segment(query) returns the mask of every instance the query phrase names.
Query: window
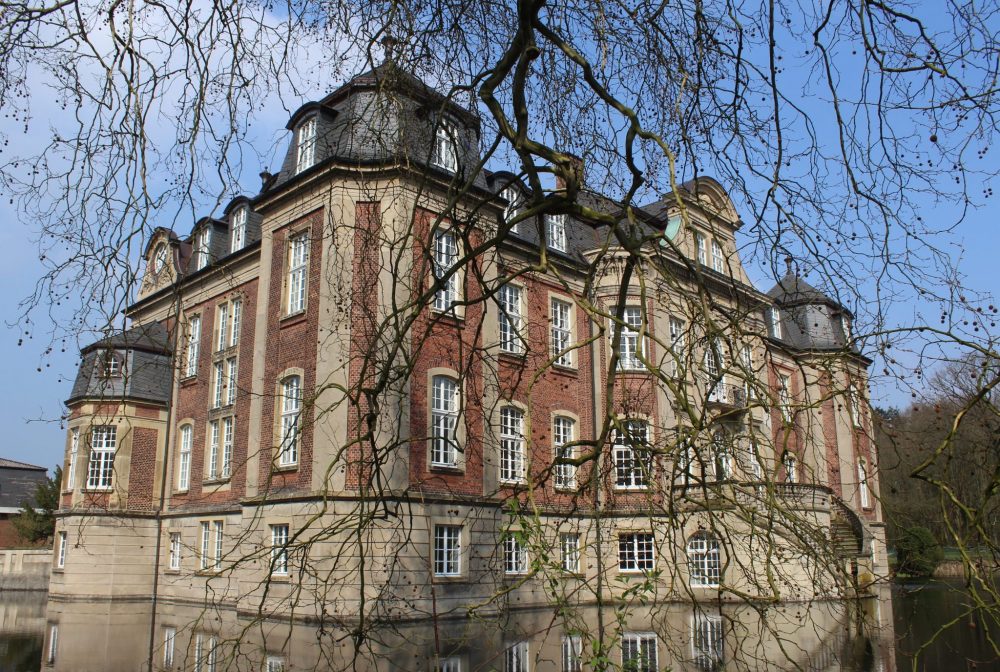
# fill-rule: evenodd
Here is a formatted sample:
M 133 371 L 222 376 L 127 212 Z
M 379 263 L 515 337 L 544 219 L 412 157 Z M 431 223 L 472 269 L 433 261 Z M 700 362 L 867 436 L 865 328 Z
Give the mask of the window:
M 435 525 L 434 530 L 433 563 L 435 576 L 445 577 L 450 576 L 459 576 L 461 572 L 460 554 L 461 550 L 461 527 L 450 525 Z
M 221 472 L 221 477 L 225 479 L 230 478 L 232 467 L 233 451 L 234 429 L 235 418 L 231 417 L 227 417 L 222 420 L 223 426 L 223 444 Z
M 233 347 L 237 345 L 239 340 L 241 325 L 242 301 L 239 299 L 234 299 L 231 304 L 231 328 L 229 336 L 229 346 Z
M 850 321 L 849 317 L 845 314 L 842 313 L 840 316 L 840 323 L 845 344 L 850 343 L 853 337 L 852 336 Z
M 655 566 L 654 543 L 653 533 L 621 533 L 619 537 L 619 571 L 626 572 L 646 572 L 654 570 Z
M 510 532 L 504 537 L 503 541 L 504 563 L 505 573 L 511 575 L 518 575 L 527 573 L 528 569 L 528 563 L 527 550 L 519 532 Z
M 457 239 L 454 233 L 450 231 L 437 231 L 434 236 L 433 265 L 434 276 L 441 284 L 435 293 L 433 306 L 435 310 L 444 312 L 453 309 L 458 299 L 458 272 L 447 275 L 456 265 L 458 258 L 458 250 Z
M 686 344 L 685 335 L 685 323 L 681 320 L 672 316 L 669 320 L 669 325 L 670 347 L 672 359 L 672 375 L 676 377 L 683 373 L 686 354 L 685 351 Z
M 561 668 L 562 672 L 582 672 L 582 638 L 578 635 L 564 635 L 561 640 L 562 658 L 562 664 Z
M 561 366 L 573 366 L 573 353 L 570 349 L 572 334 L 572 304 L 558 299 L 552 298 L 551 303 L 551 353 L 555 358 L 554 363 Z
M 168 568 L 175 571 L 181 569 L 181 555 L 182 551 L 181 542 L 181 534 L 178 532 L 173 532 L 169 534 L 169 557 Z
M 213 403 L 212 408 L 220 408 L 223 403 L 223 397 L 225 385 L 225 380 L 224 363 L 220 361 L 213 364 Z
M 577 465 L 563 463 L 558 460 L 575 458 L 575 448 L 566 445 L 574 442 L 574 431 L 575 423 L 571 418 L 563 416 L 556 416 L 553 420 L 553 442 L 556 460 L 555 471 L 555 487 L 570 489 L 576 488 Z
M 744 389 L 748 399 L 752 397 L 754 393 L 755 373 L 752 350 L 751 345 L 744 345 L 742 349 L 742 357 L 745 370 L 744 374 L 745 378 Z
M 226 378 L 226 398 L 225 403 L 230 406 L 234 404 L 236 400 L 237 388 L 237 359 L 233 357 L 226 360 L 227 375 Z
M 297 150 L 296 173 L 300 173 L 312 166 L 315 162 L 317 119 L 313 116 L 302 122 L 298 128 L 297 133 Z
M 503 217 L 503 221 L 508 224 L 516 217 L 520 209 L 521 193 L 517 187 L 512 185 L 503 189 L 501 193 L 502 198 L 508 202 L 504 209 Z M 510 232 L 517 233 L 517 223 L 510 226 Z
M 280 656 L 267 656 L 266 661 L 266 666 L 265 668 L 266 672 L 285 672 L 285 665 L 284 658 Z
M 690 586 L 699 587 L 718 587 L 720 580 L 721 565 L 720 558 L 720 545 L 718 540 L 713 534 L 706 532 L 698 532 L 689 539 L 687 546 L 687 556 Z
M 102 370 L 102 376 L 105 378 L 117 377 L 121 375 L 121 361 L 113 351 L 103 351 L 100 355 L 100 359 Z
M 529 662 L 528 658 L 529 652 L 527 641 L 520 641 L 507 646 L 504 652 L 504 672 L 529 672 Z
M 154 275 L 160 273 L 167 265 L 170 252 L 167 244 L 162 242 L 157 245 L 151 259 L 151 269 Z
M 560 533 L 560 551 L 561 567 L 565 572 L 580 573 L 580 538 L 578 533 Z
M 658 644 L 656 635 L 652 633 L 622 633 L 622 672 L 658 672 Z
M 301 378 L 297 376 L 289 376 L 282 383 L 281 418 L 281 442 L 279 456 L 279 466 L 289 466 L 297 464 L 300 432 L 301 402 Z
M 625 432 L 615 430 L 613 434 L 614 447 L 613 454 L 616 482 L 616 487 L 621 489 L 640 488 L 648 488 L 651 469 L 651 456 L 647 446 L 647 426 L 645 422 L 636 420 L 629 420 L 624 423 L 625 427 Z
M 871 497 L 868 479 L 868 473 L 866 461 L 862 457 L 858 462 L 858 483 L 860 503 L 863 509 L 868 509 L 871 505 Z
M 288 556 L 289 526 L 286 524 L 270 525 L 271 535 L 271 574 L 283 576 L 288 575 Z
M 731 479 L 733 474 L 732 461 L 732 456 L 729 450 L 728 443 L 728 438 L 724 432 L 720 431 L 715 433 L 712 440 L 713 462 L 713 466 L 714 476 L 717 481 L 722 481 Z
M 227 348 L 228 344 L 229 314 L 229 303 L 222 303 L 217 308 L 216 346 L 216 351 L 221 351 Z
M 499 478 L 501 482 L 519 483 L 524 481 L 525 473 L 525 440 L 523 434 L 524 413 L 516 407 L 507 406 L 500 409 L 500 471 Z
M 208 479 L 213 480 L 218 479 L 218 470 L 220 439 L 220 423 L 217 419 L 209 423 L 209 433 L 210 437 L 208 463 Z
M 67 490 L 71 491 L 75 489 L 76 472 L 79 447 L 79 430 L 75 428 L 70 431 L 71 440 L 69 460 L 65 482 L 65 486 Z
M 721 378 L 723 366 L 723 354 L 721 345 L 718 339 L 712 339 L 707 345 L 705 351 L 705 370 L 710 382 L 717 383 Z
M 523 331 L 522 300 L 522 291 L 520 287 L 510 284 L 506 284 L 499 289 L 498 296 L 499 309 L 500 349 L 505 352 L 518 354 L 524 352 L 525 348 Z
M 105 425 L 92 428 L 90 461 L 88 467 L 88 475 L 87 488 L 93 490 L 108 489 L 112 488 L 114 458 L 116 449 L 116 427 L 112 425 Z
M 462 658 L 459 656 L 451 656 L 443 658 L 438 658 L 434 663 L 432 668 L 433 672 L 462 672 Z
M 186 377 L 195 376 L 197 372 L 200 341 L 200 327 L 201 325 L 200 316 L 193 316 L 189 319 L 188 330 L 187 359 L 186 364 Z
M 176 636 L 176 629 L 173 627 L 166 627 L 164 630 L 163 657 L 163 667 L 168 669 L 173 667 L 174 659 L 174 652 Z
M 781 323 L 780 312 L 777 307 L 772 307 L 768 309 L 768 318 L 772 337 L 778 339 L 782 339 L 782 327 Z
M 789 453 L 785 453 L 782 459 L 782 463 L 785 471 L 785 482 L 791 484 L 796 484 L 799 480 L 797 460 L 795 456 Z
M 47 663 L 51 664 L 55 662 L 58 648 L 58 624 L 50 624 L 49 629 L 49 645 L 47 653 Z
M 779 386 L 778 393 L 778 397 L 779 406 L 782 418 L 785 423 L 790 423 L 793 417 L 791 403 L 790 387 L 791 383 L 789 376 L 778 374 L 778 380 Z
M 287 314 L 291 315 L 305 310 L 306 302 L 307 270 L 309 254 L 309 240 L 307 232 L 303 232 L 289 237 L 288 262 L 288 275 Z
M 724 645 L 723 621 L 720 615 L 711 615 L 696 609 L 692 623 L 692 651 L 695 667 L 700 672 L 713 672 L 723 669 Z
M 561 252 L 565 252 L 567 248 L 566 233 L 566 215 L 562 214 L 556 215 L 545 215 L 547 227 L 547 240 L 549 248 Z
M 721 245 L 714 239 L 712 241 L 712 266 L 713 270 L 722 273 L 725 271 L 725 266 L 723 253 Z
M 231 239 L 230 252 L 233 253 L 238 251 L 244 247 L 246 242 L 246 233 L 248 214 L 248 209 L 244 206 L 236 209 L 231 216 Z
M 438 124 L 435 133 L 434 153 L 432 159 L 432 165 L 451 172 L 456 172 L 458 168 L 457 138 L 457 127 L 449 121 L 441 119 Z
M 849 411 L 852 424 L 856 428 L 862 426 L 861 419 L 861 411 L 859 399 L 859 396 L 853 387 L 849 389 L 847 394 L 848 398 Z
M 209 522 L 201 522 L 201 544 L 199 558 L 200 568 L 204 570 L 209 567 L 210 557 L 209 555 L 210 551 L 211 531 Z
M 456 466 L 457 460 L 457 451 L 456 432 L 459 402 L 458 397 L 458 387 L 455 381 L 445 376 L 435 376 L 432 381 L 432 397 L 431 420 L 432 424 L 431 439 L 431 466 Z
M 57 534 L 56 555 L 57 557 L 56 568 L 65 568 L 66 555 L 67 535 L 66 531 L 59 531 Z
M 644 339 L 640 340 L 640 334 L 642 319 L 641 307 L 636 306 L 629 306 L 624 308 L 622 315 L 624 324 L 621 329 L 619 348 L 618 369 L 634 370 L 643 369 L 641 358 L 645 353 L 645 346 Z M 614 324 L 613 329 L 618 326 Z
M 218 520 L 209 522 L 205 521 L 201 522 L 201 545 L 199 557 L 200 568 L 204 570 L 210 567 L 216 570 L 222 569 L 222 547 L 223 543 L 224 521 Z M 214 537 L 214 547 L 211 545 Z
M 211 227 L 205 226 L 195 233 L 194 248 L 195 266 L 195 270 L 201 270 L 208 266 L 210 259 Z
M 697 255 L 697 259 L 700 264 L 707 266 L 708 262 L 705 236 L 696 232 L 694 234 L 694 238 L 696 246 Z
M 222 563 L 223 528 L 224 529 L 223 521 L 214 521 L 213 524 L 215 535 L 214 562 L 214 569 L 218 570 L 221 569 Z
M 192 439 L 193 431 L 192 425 L 185 425 L 180 428 L 180 442 L 177 486 L 179 490 L 186 491 L 189 487 L 190 478 Z

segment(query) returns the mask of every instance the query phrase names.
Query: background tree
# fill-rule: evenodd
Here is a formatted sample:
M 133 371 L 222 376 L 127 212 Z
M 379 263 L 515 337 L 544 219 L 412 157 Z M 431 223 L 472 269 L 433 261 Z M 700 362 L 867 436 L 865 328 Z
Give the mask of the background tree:
M 51 544 L 54 533 L 55 523 L 54 513 L 59 507 L 60 490 L 62 481 L 62 468 L 60 464 L 55 466 L 52 477 L 48 477 L 37 484 L 33 498 L 23 502 L 21 510 L 12 520 L 14 527 L 25 542 L 33 544 L 44 543 Z

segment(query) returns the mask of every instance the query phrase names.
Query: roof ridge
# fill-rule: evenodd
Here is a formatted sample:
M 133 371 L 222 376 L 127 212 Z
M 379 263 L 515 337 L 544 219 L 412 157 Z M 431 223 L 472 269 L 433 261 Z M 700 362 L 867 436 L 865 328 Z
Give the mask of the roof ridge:
M 48 468 L 2 457 L 0 457 L 0 467 L 5 468 L 16 468 L 48 471 Z

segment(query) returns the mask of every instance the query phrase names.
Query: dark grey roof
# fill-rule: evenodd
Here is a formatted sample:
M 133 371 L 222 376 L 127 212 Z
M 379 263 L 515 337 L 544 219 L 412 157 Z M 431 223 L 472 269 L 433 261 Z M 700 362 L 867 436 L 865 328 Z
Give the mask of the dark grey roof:
M 87 346 L 82 350 L 82 359 L 68 404 L 84 399 L 126 399 L 166 404 L 170 401 L 172 382 L 172 358 L 168 332 L 160 324 L 150 323 Z M 120 375 L 104 376 L 105 357 L 113 356 L 118 359 Z
M 47 477 L 47 469 L 40 467 L 36 467 L 11 460 L 0 459 L 0 509 L 19 509 L 25 501 L 33 502 L 37 484 L 44 482 Z
M 824 303 L 840 311 L 845 310 L 841 304 L 808 283 L 796 274 L 789 272 L 766 294 L 781 306 L 788 306 L 806 303 Z
M 13 469 L 18 469 L 47 471 L 47 468 L 18 461 L 7 458 L 0 457 L 0 468 Z
M 116 333 L 84 347 L 81 352 L 86 353 L 96 349 L 136 349 L 150 352 L 167 353 L 172 351 L 170 337 L 165 327 L 159 322 L 151 322 L 146 324 L 135 326 L 125 331 Z
M 848 346 L 848 336 L 844 330 L 842 316 L 851 319 L 851 314 L 843 306 L 790 271 L 766 294 L 774 301 L 779 312 L 781 323 L 781 341 L 794 348 L 802 350 L 840 350 Z M 850 349 L 857 353 L 856 344 L 850 343 Z

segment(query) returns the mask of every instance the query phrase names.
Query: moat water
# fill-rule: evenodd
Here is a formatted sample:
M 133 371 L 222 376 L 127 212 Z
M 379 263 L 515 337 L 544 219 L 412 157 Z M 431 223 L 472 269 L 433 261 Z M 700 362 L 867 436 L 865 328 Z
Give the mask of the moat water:
M 626 624 L 614 611 L 581 613 L 577 631 L 592 632 L 599 626 L 613 646 L 608 648 L 612 669 L 620 669 L 622 647 L 633 652 L 637 660 L 656 664 L 656 669 L 699 672 L 730 670 L 837 670 L 845 672 L 968 671 L 1000 670 L 1000 660 L 991 641 L 1000 643 L 1000 627 L 969 611 L 972 600 L 958 583 L 934 582 L 919 584 L 895 584 L 878 599 L 866 600 L 861 615 L 867 624 L 859 628 L 859 614 L 826 605 L 772 607 L 765 613 L 737 606 L 699 612 L 677 605 L 649 606 L 631 611 Z M 211 672 L 262 670 L 266 672 L 305 670 L 460 670 L 467 672 L 513 669 L 561 672 L 567 649 L 575 646 L 564 619 L 557 619 L 551 611 L 511 612 L 502 623 L 487 617 L 472 621 L 450 620 L 432 624 L 374 628 L 362 639 L 334 622 L 319 626 L 248 620 L 223 612 L 165 607 L 153 628 L 154 669 Z M 46 593 L 7 593 L 0 596 L 0 671 L 130 672 L 148 669 L 150 615 L 148 605 L 85 605 L 48 602 Z M 656 654 L 648 654 L 648 641 L 656 641 Z M 527 666 L 517 667 L 521 655 Z

